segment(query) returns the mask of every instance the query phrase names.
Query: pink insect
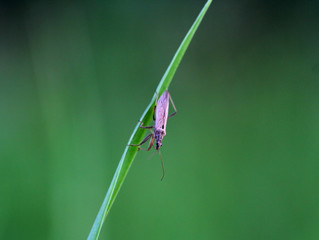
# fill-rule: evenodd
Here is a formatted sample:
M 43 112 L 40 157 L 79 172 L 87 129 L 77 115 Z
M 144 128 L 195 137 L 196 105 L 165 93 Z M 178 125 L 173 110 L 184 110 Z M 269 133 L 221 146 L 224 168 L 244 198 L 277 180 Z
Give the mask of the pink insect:
M 140 146 L 147 142 L 150 138 L 151 139 L 149 145 L 147 149 L 144 149 L 139 147 L 138 150 L 150 151 L 148 150 L 150 150 L 152 146 L 157 150 L 160 156 L 162 166 L 163 174 L 161 180 L 164 178 L 165 173 L 163 161 L 160 154 L 160 150 L 159 150 L 162 145 L 162 141 L 164 137 L 166 134 L 166 127 L 167 121 L 170 117 L 174 116 L 177 112 L 177 110 L 172 99 L 168 90 L 166 90 L 160 97 L 158 100 L 158 95 L 155 102 L 153 115 L 153 119 L 155 123 L 154 126 L 143 126 L 143 123 L 141 122 L 140 128 L 148 129 L 152 132 L 139 144 L 131 144 L 128 146 Z M 169 108 L 169 101 L 171 101 L 173 107 L 175 111 L 175 112 L 169 115 L 168 116 Z M 154 127 L 154 132 L 150 129 L 153 129 Z M 155 147 L 154 145 L 154 140 L 156 145 Z

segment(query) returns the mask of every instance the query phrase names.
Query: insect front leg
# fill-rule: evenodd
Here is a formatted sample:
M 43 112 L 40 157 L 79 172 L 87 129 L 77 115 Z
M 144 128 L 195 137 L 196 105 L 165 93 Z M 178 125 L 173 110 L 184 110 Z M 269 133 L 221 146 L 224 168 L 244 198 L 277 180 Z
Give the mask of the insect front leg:
M 151 137 L 154 138 L 154 136 L 152 132 L 151 134 L 150 134 L 147 136 L 145 138 L 140 144 L 129 144 L 129 146 L 141 146 L 142 145 L 150 139 Z
M 148 151 L 150 150 L 154 143 L 155 138 L 153 134 L 152 135 L 151 133 L 152 137 L 150 141 L 149 145 L 147 149 L 139 148 L 139 150 Z
M 177 110 L 173 101 L 169 93 L 169 98 L 175 111 L 175 112 L 169 115 L 167 119 L 168 119 L 173 116 L 177 113 Z

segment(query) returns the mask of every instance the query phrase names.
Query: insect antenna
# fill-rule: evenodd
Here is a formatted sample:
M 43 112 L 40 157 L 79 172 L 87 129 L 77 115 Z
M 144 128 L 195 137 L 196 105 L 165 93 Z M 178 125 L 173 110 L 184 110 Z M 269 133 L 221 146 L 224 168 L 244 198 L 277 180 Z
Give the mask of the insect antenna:
M 160 151 L 159 149 L 158 151 L 161 162 L 162 168 L 162 173 L 163 171 L 161 180 L 162 181 L 165 175 L 165 172 L 164 165 Z

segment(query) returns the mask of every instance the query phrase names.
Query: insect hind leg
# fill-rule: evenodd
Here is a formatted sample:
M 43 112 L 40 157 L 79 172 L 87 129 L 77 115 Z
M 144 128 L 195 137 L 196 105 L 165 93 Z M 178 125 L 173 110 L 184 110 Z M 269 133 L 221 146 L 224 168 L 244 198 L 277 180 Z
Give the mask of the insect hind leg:
M 139 127 L 145 129 L 151 129 L 155 127 L 153 126 L 143 126 L 143 122 L 139 121 L 141 123 Z
M 158 101 L 158 94 L 156 91 L 156 98 L 154 106 L 153 115 L 153 121 L 155 121 L 155 114 Z

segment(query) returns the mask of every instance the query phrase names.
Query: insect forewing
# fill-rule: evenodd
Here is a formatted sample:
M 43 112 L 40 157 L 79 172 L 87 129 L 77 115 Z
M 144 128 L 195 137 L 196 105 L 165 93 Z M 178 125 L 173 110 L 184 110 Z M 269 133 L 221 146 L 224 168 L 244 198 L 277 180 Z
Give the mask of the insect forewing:
M 155 125 L 155 129 L 161 129 L 165 131 L 166 133 L 166 126 L 168 114 L 169 108 L 169 93 L 167 89 L 161 96 L 158 101 L 156 109 L 156 116 Z

